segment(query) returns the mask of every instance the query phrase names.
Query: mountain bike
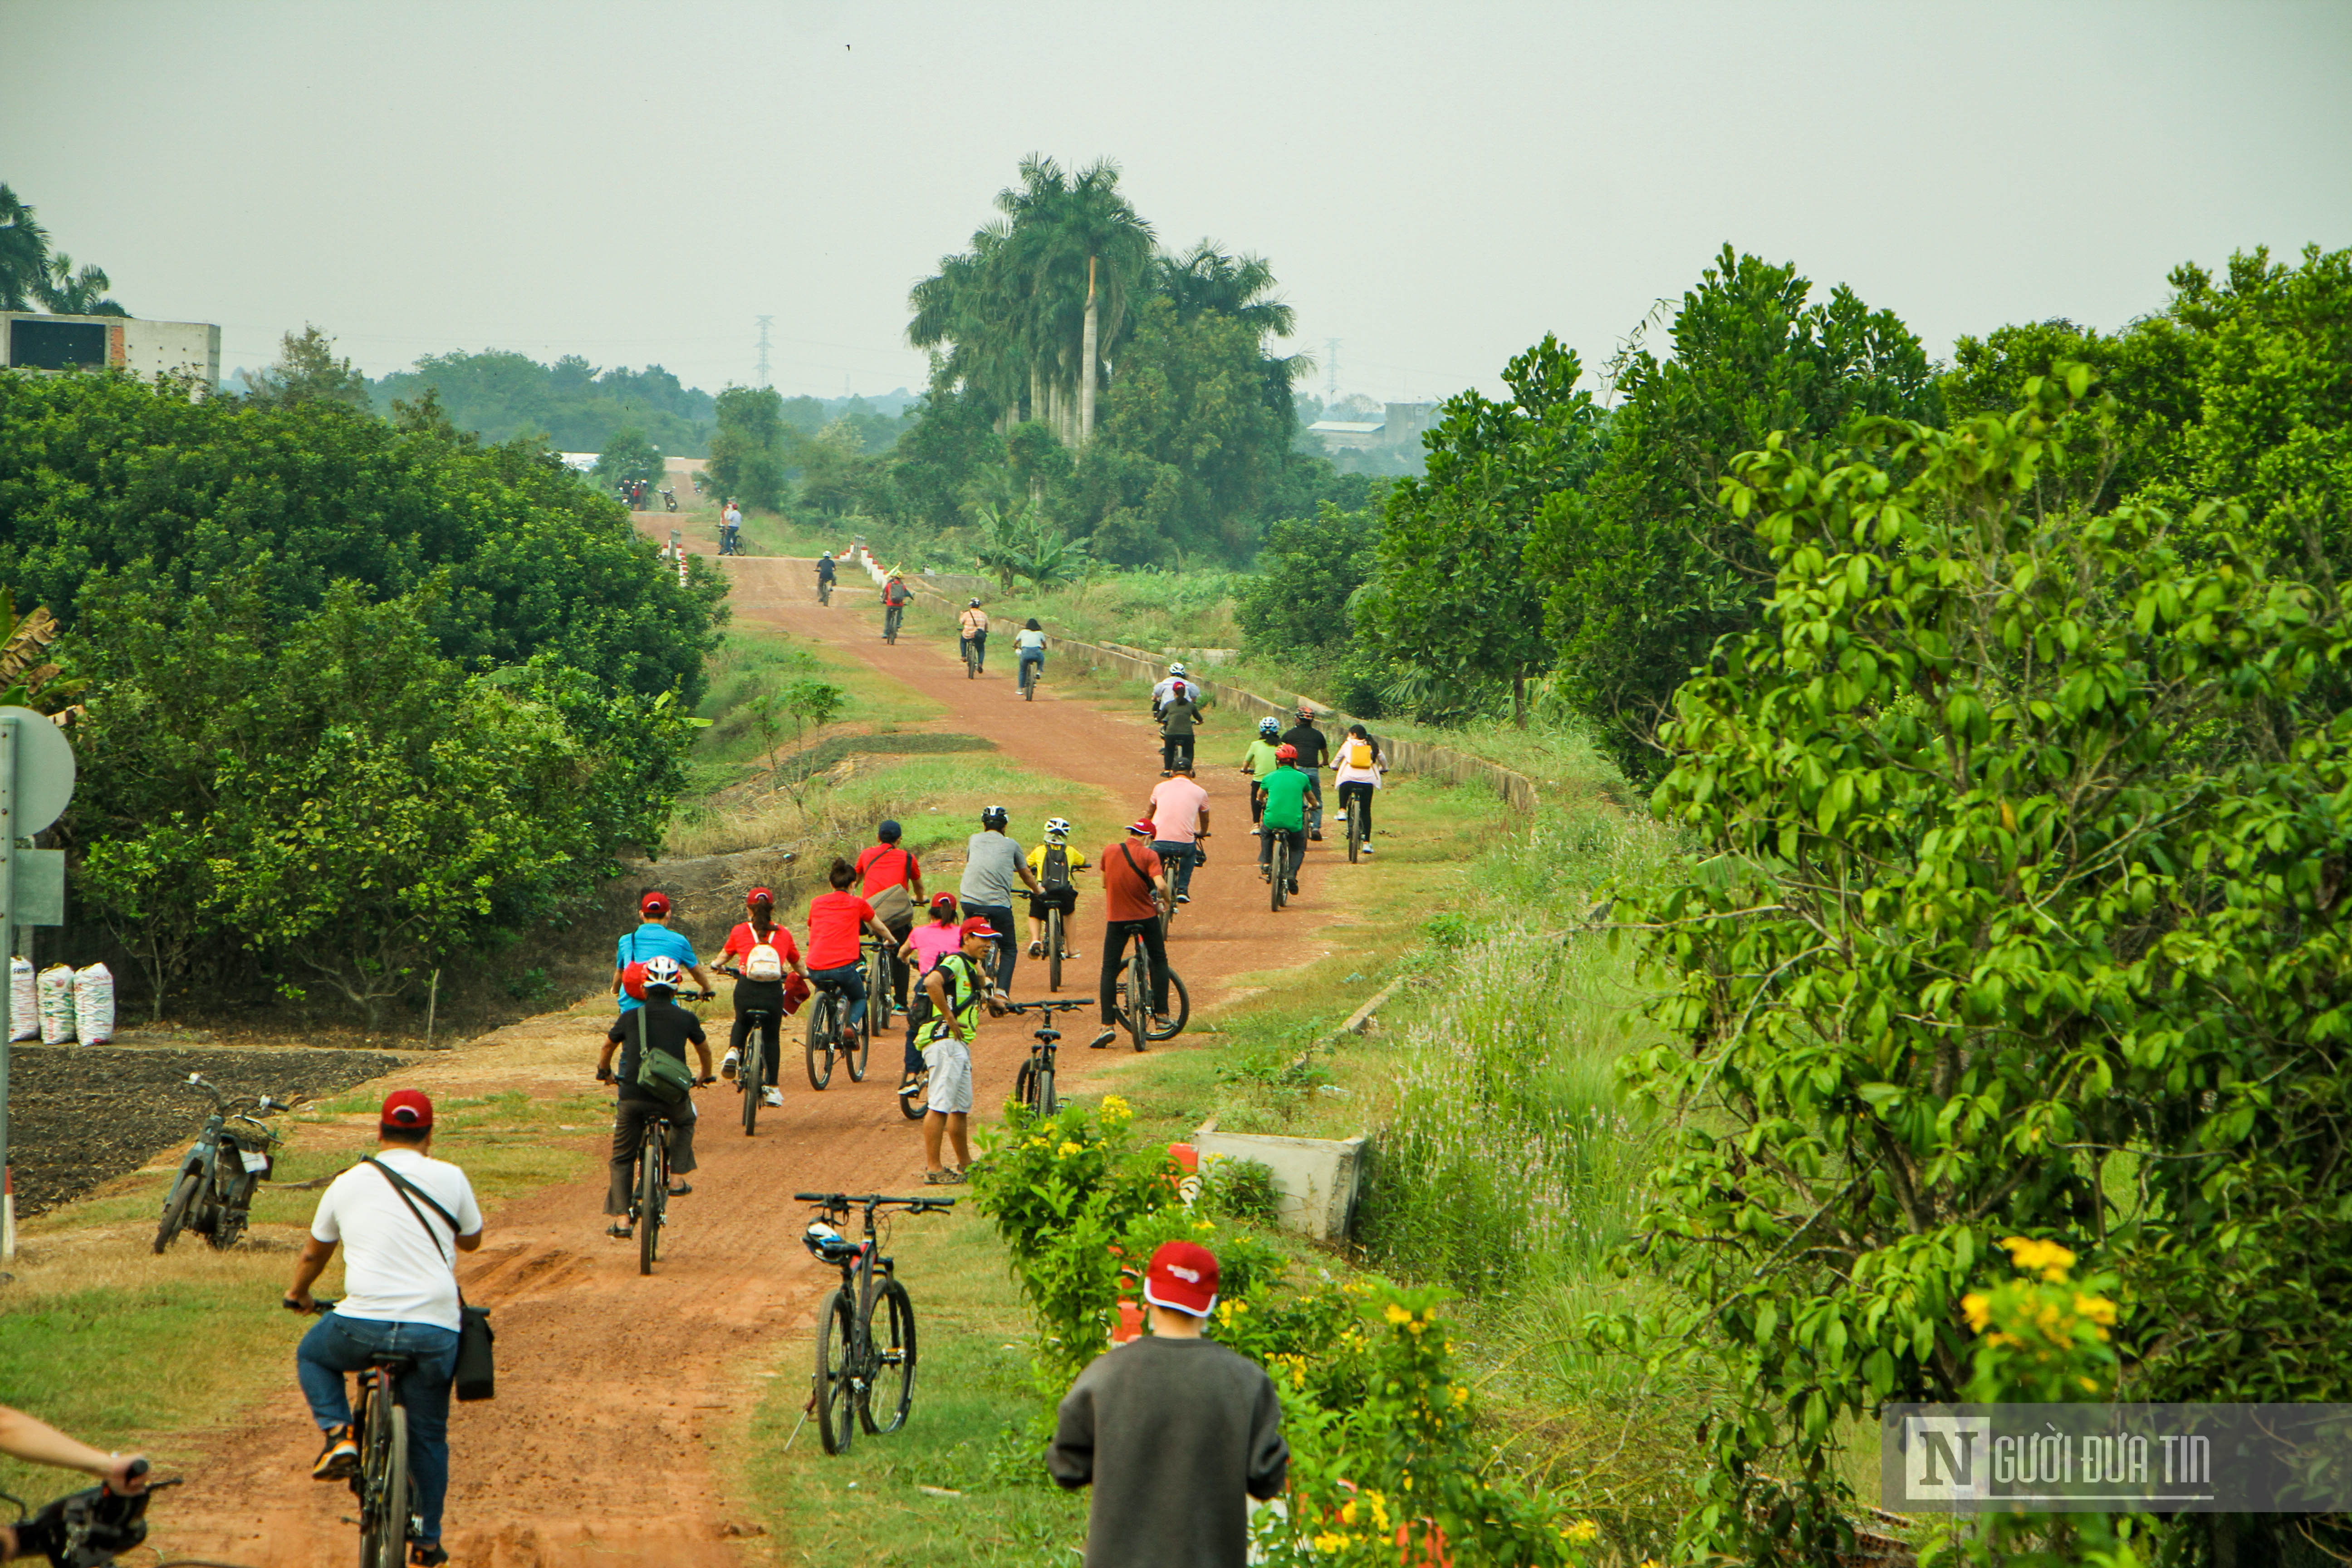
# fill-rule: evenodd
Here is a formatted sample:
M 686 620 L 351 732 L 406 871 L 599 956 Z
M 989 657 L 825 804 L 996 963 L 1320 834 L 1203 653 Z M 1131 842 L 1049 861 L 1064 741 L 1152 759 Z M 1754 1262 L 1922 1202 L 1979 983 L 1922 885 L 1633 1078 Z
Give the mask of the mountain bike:
M 419 1526 L 417 1484 L 408 1466 L 408 1416 L 400 1386 L 403 1376 L 415 1369 L 415 1358 L 404 1352 L 372 1352 L 367 1369 L 358 1372 L 352 1429 L 359 1452 L 358 1468 L 347 1480 L 360 1509 L 361 1551 L 360 1568 L 406 1568 L 409 1542 Z M 334 1310 L 337 1301 L 316 1298 L 307 1310 L 286 1301 L 288 1309 L 322 1317 Z
M 190 1073 L 186 1086 L 202 1089 L 213 1101 L 214 1109 L 184 1159 L 164 1201 L 152 1250 L 159 1255 L 169 1247 L 184 1227 L 195 1229 L 216 1250 L 232 1247 L 246 1228 L 255 1187 L 274 1169 L 274 1152 L 283 1141 L 258 1118 L 289 1108 L 290 1102 L 262 1097 L 230 1097 L 195 1073 Z
M 1276 913 L 1283 909 L 1288 896 L 1296 891 L 1294 847 L 1303 851 L 1297 830 L 1284 828 L 1266 828 L 1266 833 L 1270 842 L 1267 868 L 1271 910 Z
M 1018 663 L 1018 681 L 1021 694 L 1024 700 L 1033 700 L 1037 684 L 1042 679 L 1043 660 L 1023 658 Z
M 1348 859 L 1351 863 L 1359 863 L 1360 853 L 1367 838 L 1363 819 L 1365 802 L 1360 795 L 1350 794 L 1346 805 Z
M 1170 1026 L 1162 1030 L 1152 1024 L 1149 956 L 1139 937 L 1133 939 L 1126 958 L 1119 993 L 1113 1004 L 1115 1023 L 1128 1033 L 1134 1050 L 1141 1053 L 1149 1042 L 1164 1041 L 1181 1032 L 1189 1020 L 1189 994 L 1171 963 L 1167 970 Z
M 818 1260 L 839 1268 L 842 1284 L 827 1295 L 820 1309 L 810 1405 L 817 1416 L 820 1439 L 826 1454 L 847 1454 L 860 1426 L 872 1436 L 894 1432 L 903 1426 L 911 1405 L 917 1365 L 917 1336 L 910 1296 L 895 1276 L 894 1259 L 880 1255 L 875 1215 L 881 1207 L 903 1207 L 909 1215 L 946 1211 L 956 1200 L 866 1194 L 796 1193 L 795 1201 L 817 1205 L 818 1214 L 803 1232 L 803 1245 Z M 858 1205 L 864 1208 L 864 1239 L 852 1242 L 835 1228 Z
M 665 1109 L 645 1122 L 633 1173 L 627 1221 L 638 1243 L 640 1275 L 649 1275 L 658 1258 L 660 1233 L 665 1225 L 671 1173 L 669 1142 L 674 1119 L 682 1121 L 691 1104 L 683 1100 Z M 617 1081 L 609 1070 L 599 1073 L 599 1081 Z M 695 1087 L 703 1087 L 714 1079 L 698 1079 Z
M 119 1555 L 140 1548 L 147 1534 L 145 1511 L 153 1494 L 182 1482 L 174 1479 L 152 1482 L 137 1494 L 118 1493 L 106 1483 L 51 1500 L 36 1513 L 15 1495 L 0 1490 L 0 1499 L 16 1506 L 17 1517 L 13 1523 L 20 1531 L 29 1525 L 54 1536 L 54 1551 L 21 1550 L 20 1561 L 45 1557 L 80 1568 L 110 1568 Z M 161 1563 L 158 1568 L 210 1568 L 191 1559 Z M 135 1478 L 146 1476 L 150 1468 L 144 1459 L 134 1461 L 130 1473 Z
M 813 1088 L 821 1091 L 828 1085 L 836 1058 L 847 1068 L 853 1082 L 864 1080 L 871 1041 L 871 1026 L 862 1027 L 854 1048 L 842 1040 L 842 1027 L 848 1003 L 831 984 L 813 981 L 814 994 L 809 1005 L 809 1021 L 805 1045 L 805 1068 Z M 874 1009 L 870 998 L 867 1015 L 869 1024 Z
M 884 634 L 885 644 L 894 645 L 898 633 L 904 611 L 904 605 L 886 605 Z
M 862 1080 L 865 1065 L 863 1054 L 876 1034 L 889 1028 L 893 1015 L 893 968 L 891 955 L 895 944 L 886 944 L 869 936 L 861 938 L 861 950 L 866 963 L 868 1005 L 861 1034 L 866 1045 L 861 1049 L 861 1059 L 853 1076 Z
M 742 1015 L 746 1024 L 744 1048 L 739 1060 L 737 1087 L 741 1100 L 740 1117 L 745 1136 L 754 1135 L 757 1115 L 761 1105 L 771 1052 L 780 1049 L 782 1016 L 780 1010 L 746 1008 Z
M 821 605 L 829 606 L 835 580 L 828 578 L 819 578 L 817 585 L 817 595 Z
M 1060 1032 L 1053 1027 L 1053 1014 L 1058 1010 L 1074 1010 L 1095 1005 L 1095 998 L 1071 999 L 1049 998 L 1024 1004 L 1007 1004 L 1007 1010 L 1016 1015 L 1030 1010 L 1041 1011 L 1041 1022 L 1034 1033 L 1035 1042 L 1018 1073 L 1013 1099 L 1039 1115 L 1054 1115 L 1058 1106 L 1055 1087 L 1056 1059 Z

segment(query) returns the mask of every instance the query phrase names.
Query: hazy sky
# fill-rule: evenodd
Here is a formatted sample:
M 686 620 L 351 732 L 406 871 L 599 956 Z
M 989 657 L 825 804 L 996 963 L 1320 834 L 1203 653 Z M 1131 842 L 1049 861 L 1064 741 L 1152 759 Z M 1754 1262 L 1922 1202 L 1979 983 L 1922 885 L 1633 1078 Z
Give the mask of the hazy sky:
M 267 362 L 281 331 L 316 321 L 373 374 L 454 347 L 583 353 L 601 365 L 660 363 L 705 388 L 752 378 L 755 314 L 773 314 L 772 381 L 788 393 L 919 387 L 925 361 L 903 343 L 906 290 L 982 223 L 1024 153 L 1118 160 L 1133 203 L 1171 247 L 1205 237 L 1270 258 L 1310 353 L 1337 337 L 1339 387 L 1395 399 L 1495 384 L 1504 361 L 1550 330 L 1598 365 L 1660 298 L 1678 295 L 1727 240 L 1899 311 L 1940 355 L 1957 334 L 2050 315 L 2110 326 L 2160 304 L 2173 263 L 2222 264 L 2234 247 L 2352 245 L 2352 4 L 1612 4 L 1086 5 L 247 3 L 0 0 L 0 171 L 70 254 L 104 266 L 134 313 L 222 323 L 225 368 Z

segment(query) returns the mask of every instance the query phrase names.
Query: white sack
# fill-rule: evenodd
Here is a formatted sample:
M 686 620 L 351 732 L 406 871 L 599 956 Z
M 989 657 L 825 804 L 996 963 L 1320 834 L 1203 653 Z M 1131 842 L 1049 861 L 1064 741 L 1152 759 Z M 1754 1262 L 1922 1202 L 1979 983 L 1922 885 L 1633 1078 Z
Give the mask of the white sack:
M 41 1041 L 46 1044 L 72 1043 L 77 1037 L 73 994 L 74 973 L 69 967 L 59 964 L 39 973 L 37 984 Z
M 110 971 L 100 962 L 75 973 L 73 997 L 77 1032 L 82 1044 L 101 1045 L 110 1042 L 115 1028 L 115 990 Z
M 10 1040 L 18 1041 L 38 1038 L 40 1031 L 35 969 L 30 961 L 21 956 L 13 956 L 11 962 L 11 979 Z

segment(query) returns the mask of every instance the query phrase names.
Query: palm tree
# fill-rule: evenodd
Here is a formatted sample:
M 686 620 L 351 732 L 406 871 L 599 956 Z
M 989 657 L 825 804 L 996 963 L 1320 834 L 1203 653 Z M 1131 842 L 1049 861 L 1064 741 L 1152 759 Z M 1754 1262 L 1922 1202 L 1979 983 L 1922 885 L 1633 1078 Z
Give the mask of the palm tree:
M 1009 259 L 1028 274 L 1032 344 L 1041 349 L 1050 343 L 1058 384 L 1075 384 L 1075 418 L 1066 438 L 1080 446 L 1091 437 L 1097 393 L 1104 376 L 1106 358 L 1128 324 L 1130 297 L 1142 287 L 1153 255 L 1154 233 L 1118 189 L 1118 165 L 1106 158 L 1070 176 L 1053 160 L 1034 153 L 1021 164 L 1022 184 L 1001 192 L 996 204 L 1011 221 Z M 1076 343 L 1071 345 L 1072 315 L 1076 316 Z
M 1286 302 L 1268 296 L 1276 281 L 1270 265 L 1262 258 L 1246 254 L 1237 257 L 1222 252 L 1213 240 L 1205 238 L 1180 257 L 1160 256 L 1154 260 L 1151 280 L 1157 291 L 1174 304 L 1180 321 L 1189 321 L 1208 310 L 1223 313 L 1253 328 L 1261 339 L 1289 336 L 1295 326 L 1295 312 Z M 1287 425 L 1294 416 L 1293 386 L 1315 368 L 1311 356 L 1301 353 L 1280 357 L 1266 355 L 1264 362 L 1265 398 Z
M 47 276 L 48 236 L 35 218 L 34 210 L 21 201 L 6 184 L 0 184 L 0 310 L 19 310 L 29 309 Z
M 61 314 L 129 315 L 126 310 L 107 296 L 111 284 L 107 273 L 94 265 L 84 265 L 77 271 L 71 258 L 61 251 L 48 257 L 43 279 L 36 285 L 36 291 L 47 309 Z
M 1020 321 L 1020 302 L 1013 295 L 1002 257 L 1008 237 L 1007 226 L 996 223 L 975 233 L 970 252 L 942 258 L 940 273 L 917 284 L 908 296 L 912 319 L 907 333 L 911 346 L 946 352 L 939 355 L 934 382 L 942 389 L 961 385 L 997 407 L 1000 427 L 1017 411 L 1029 354 Z

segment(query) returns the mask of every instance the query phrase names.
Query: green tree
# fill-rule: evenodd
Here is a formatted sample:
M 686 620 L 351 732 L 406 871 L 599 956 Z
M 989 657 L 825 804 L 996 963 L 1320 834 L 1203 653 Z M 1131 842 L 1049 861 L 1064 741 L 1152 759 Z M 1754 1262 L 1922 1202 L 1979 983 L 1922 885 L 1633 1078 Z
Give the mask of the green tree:
M 67 314 L 128 315 L 126 310 L 107 296 L 110 282 L 103 270 L 94 266 L 77 267 L 68 256 L 49 251 L 49 237 L 32 209 L 4 183 L 0 183 L 0 310 L 23 310 L 37 309 Z
M 1564 696 L 1591 719 L 1630 774 L 1653 778 L 1661 767 L 1656 734 L 1681 681 L 1706 660 L 1719 637 L 1752 628 L 1773 575 L 1759 545 L 1719 509 L 1717 494 L 1735 458 L 1780 431 L 1796 443 L 1832 437 L 1860 416 L 1935 418 L 1936 389 L 1923 348 L 1891 311 L 1873 311 L 1842 285 L 1824 302 L 1808 303 L 1811 286 L 1791 265 L 1771 266 L 1727 247 L 1678 305 L 1664 359 L 1637 346 L 1612 367 L 1621 403 L 1610 418 L 1608 458 L 1585 487 L 1562 491 L 1545 507 L 1529 555 L 1545 588 Z
M 1273 523 L 1259 555 L 1260 572 L 1243 583 L 1235 616 L 1250 650 L 1283 654 L 1325 650 L 1347 644 L 1352 637 L 1350 600 L 1370 578 L 1379 548 L 1379 519 L 1370 510 L 1345 511 L 1327 501 L 1314 519 L 1288 519 Z
M 1131 297 L 1140 292 L 1153 255 L 1154 233 L 1118 189 L 1118 165 L 1106 158 L 1067 175 L 1054 160 L 1034 153 L 1020 164 L 1021 184 L 1000 193 L 997 205 L 1011 221 L 1003 246 L 1004 264 L 1026 283 L 1033 364 L 1048 374 L 1055 387 L 1069 387 L 1074 394 L 1059 405 L 1064 419 L 1056 426 L 1067 445 L 1083 447 L 1093 437 L 1097 391 L 1108 374 L 1106 360 L 1126 324 Z
M 600 455 L 595 476 L 610 485 L 642 480 L 650 484 L 661 481 L 666 470 L 662 455 L 639 429 L 625 427 L 614 433 Z
M 658 363 L 638 371 L 625 366 L 603 371 L 579 356 L 564 356 L 548 365 L 512 352 L 488 351 L 425 356 L 409 370 L 393 373 L 372 384 L 377 408 L 387 413 L 394 403 L 436 393 L 456 426 L 494 443 L 539 435 L 558 450 L 598 453 L 623 428 L 635 428 L 660 450 L 673 456 L 707 456 L 715 421 L 713 396 L 685 385 Z
M 333 353 L 334 340 L 310 324 L 300 334 L 284 333 L 278 359 L 255 377 L 248 377 L 250 401 L 265 405 L 283 405 L 314 401 L 346 405 L 362 410 L 371 407 L 367 381 L 347 357 L 338 359 Z
M 715 405 L 717 429 L 710 445 L 709 473 L 719 493 L 763 510 L 776 510 L 782 508 L 793 443 L 783 422 L 782 398 L 772 388 L 730 387 L 718 395 Z
M 1576 387 L 1582 371 L 1578 356 L 1549 335 L 1503 373 L 1513 400 L 1496 404 L 1473 389 L 1450 400 L 1430 437 L 1425 476 L 1400 479 L 1388 493 L 1378 550 L 1376 576 L 1362 600 L 1360 624 L 1371 635 L 1379 654 L 1406 678 L 1396 689 L 1428 716 L 1450 715 L 1484 705 L 1484 689 L 1507 689 L 1514 717 L 1526 721 L 1528 680 L 1549 668 L 1552 650 L 1545 631 L 1542 589 L 1527 564 L 1530 542 L 1549 498 L 1582 484 L 1601 457 L 1601 419 L 1590 393 Z
M 1850 1547 L 1846 1488 L 1832 1458 L 1846 1423 L 1888 1401 L 1961 1398 L 1973 1370 L 1969 1293 L 2006 1277 L 1995 1245 L 2011 1236 L 2057 1243 L 2123 1284 L 2116 1331 L 2126 1399 L 2221 1401 L 2342 1398 L 2352 1361 L 2352 1326 L 2332 1304 L 2352 1289 L 2352 1131 L 2345 1126 L 2348 921 L 2335 868 L 2352 794 L 2352 721 L 2339 717 L 2266 752 L 2219 744 L 2251 710 L 2294 703 L 2316 671 L 2352 651 L 2315 595 L 2231 542 L 2245 513 L 2175 519 L 2147 501 L 2089 509 L 2114 410 L 2083 401 L 2088 370 L 2066 365 L 2008 416 L 1861 429 L 1862 449 L 1814 458 L 1780 437 L 1733 465 L 1727 501 L 1778 571 L 1762 622 L 1681 688 L 1655 810 L 1695 839 L 1700 861 L 1625 909 L 1664 992 L 1652 1010 L 1671 1038 L 1629 1062 L 1637 1084 L 1680 1112 L 1640 1267 L 1663 1272 L 1720 1352 L 1737 1403 L 1708 1428 L 1716 1465 L 1685 1529 L 1696 1549 L 1745 1562 L 1822 1561 Z

